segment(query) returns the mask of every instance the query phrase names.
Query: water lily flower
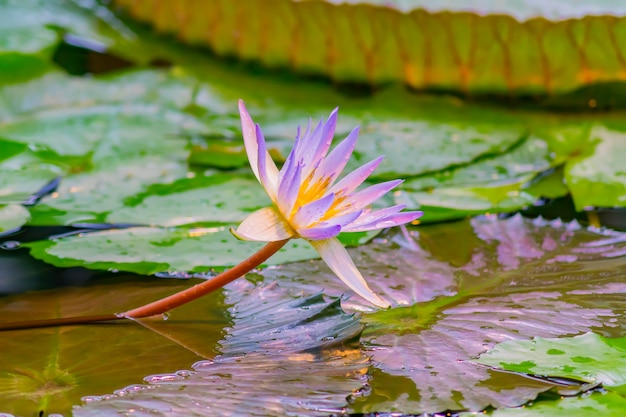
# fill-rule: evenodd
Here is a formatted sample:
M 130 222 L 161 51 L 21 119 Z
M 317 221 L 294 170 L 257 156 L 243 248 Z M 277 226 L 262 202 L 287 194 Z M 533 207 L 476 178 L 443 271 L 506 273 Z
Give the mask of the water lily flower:
M 401 225 L 415 220 L 423 214 L 416 211 L 403 212 L 404 204 L 372 211 L 370 205 L 403 181 L 397 180 L 383 182 L 357 191 L 357 189 L 379 165 L 383 158 L 379 157 L 363 165 L 339 180 L 339 177 L 351 156 L 357 141 L 358 127 L 328 153 L 334 136 L 337 117 L 337 108 L 332 112 L 326 121 L 321 121 L 311 132 L 311 123 L 303 134 L 298 130 L 293 147 L 280 171 L 267 151 L 265 139 L 259 125 L 254 123 L 243 102 L 239 99 L 239 108 L 245 147 L 252 170 L 274 204 L 253 212 L 233 232 L 239 239 L 270 242 L 294 238 L 303 238 L 311 244 L 334 273 L 351 289 L 371 303 L 382 308 L 388 308 L 390 304 L 372 291 L 337 237 L 340 232 L 362 232 Z

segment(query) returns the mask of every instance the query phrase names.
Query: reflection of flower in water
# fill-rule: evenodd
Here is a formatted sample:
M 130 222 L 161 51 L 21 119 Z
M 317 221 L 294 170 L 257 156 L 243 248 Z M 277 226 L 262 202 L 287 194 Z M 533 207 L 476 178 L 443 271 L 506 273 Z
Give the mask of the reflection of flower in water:
M 373 211 L 368 206 L 403 181 L 395 180 L 373 185 L 359 191 L 355 191 L 379 165 L 383 157 L 379 157 L 363 165 L 337 181 L 355 148 L 358 132 L 357 127 L 328 154 L 336 126 L 337 110 L 333 111 L 326 122 L 320 122 L 312 132 L 309 126 L 302 136 L 299 130 L 293 147 L 282 168 L 278 169 L 268 153 L 263 135 L 259 126 L 254 124 L 241 100 L 239 106 L 245 147 L 253 172 L 273 202 L 273 206 L 260 209 L 246 218 L 234 233 L 242 239 L 260 241 L 277 241 L 297 237 L 305 238 L 319 253 L 328 266 L 353 290 L 370 302 L 380 307 L 388 307 L 389 303 L 373 293 L 336 236 L 341 232 L 362 232 L 395 226 L 411 222 L 421 216 L 422 212 L 400 212 L 406 206 L 398 205 Z

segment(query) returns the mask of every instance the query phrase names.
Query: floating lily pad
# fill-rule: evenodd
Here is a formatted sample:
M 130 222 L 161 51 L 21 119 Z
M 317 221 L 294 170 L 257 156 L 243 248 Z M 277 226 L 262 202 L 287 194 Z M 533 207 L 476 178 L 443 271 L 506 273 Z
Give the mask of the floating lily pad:
M 48 60 L 51 56 L 54 48 L 59 40 L 59 33 L 54 29 L 43 24 L 39 19 L 31 17 L 32 10 L 16 2 L 3 2 L 0 6 L 0 83 L 15 82 L 39 75 L 50 70 L 51 66 Z
M 601 327 L 618 330 L 625 320 L 622 299 L 626 291 L 622 278 L 626 265 L 623 255 L 626 238 L 618 233 L 605 234 L 584 230 L 576 223 L 529 221 L 517 216 L 503 221 L 491 216 L 464 222 L 419 227 L 409 235 L 393 234 L 381 236 L 369 244 L 349 251 L 374 292 L 396 305 L 390 310 L 363 315 L 363 319 L 368 325 L 362 340 L 377 369 L 370 383 L 375 397 L 358 399 L 352 406 L 354 412 L 373 412 L 382 410 L 379 401 L 384 401 L 384 410 L 408 413 L 441 412 L 447 410 L 481 410 L 487 407 L 509 407 L 523 404 L 554 385 L 479 367 L 469 361 L 499 341 L 570 335 Z M 349 293 L 321 262 L 287 264 L 276 270 L 269 269 L 262 272 L 266 279 L 275 279 L 281 286 L 309 294 L 321 286 L 329 296 Z M 344 308 L 367 311 L 373 310 L 362 300 L 354 296 L 343 303 Z M 557 387 L 565 393 L 574 394 L 578 387 Z M 315 285 L 302 275 L 316 275 Z
M 546 141 L 534 137 L 530 137 L 507 152 L 496 156 L 484 158 L 469 165 L 442 171 L 426 176 L 409 179 L 402 184 L 403 188 L 411 190 L 423 190 L 443 188 L 476 186 L 478 184 L 484 185 L 501 183 L 531 174 L 537 174 L 551 168 L 554 159 L 550 154 L 550 150 Z
M 170 162 L 156 158 L 140 158 L 128 162 L 104 167 L 88 172 L 65 177 L 56 191 L 43 199 L 40 203 L 32 209 L 33 218 L 31 223 L 35 225 L 43 225 L 72 224 L 80 222 L 103 222 L 107 214 L 116 209 L 123 207 L 124 200 L 144 190 L 148 185 L 156 183 L 167 183 L 185 176 L 187 172 L 186 164 L 174 161 Z
M 9 231 L 20 228 L 22 226 L 30 219 L 30 214 L 28 210 L 23 206 L 18 204 L 14 204 L 4 205 L 0 204 L 0 234 Z
M 450 187 L 443 187 L 425 191 L 417 191 L 403 190 L 395 193 L 394 198 L 398 204 L 406 204 L 409 209 L 419 209 L 424 211 L 424 216 L 420 218 L 420 222 L 426 223 L 467 217 L 472 215 L 485 214 L 496 212 L 511 212 L 519 210 L 534 203 L 538 197 L 529 193 L 524 189 L 535 176 L 531 174 L 502 182 L 495 182 L 491 184 Z
M 247 215 L 260 208 L 271 205 L 271 202 L 255 178 L 240 176 L 213 175 L 182 179 L 168 185 L 157 185 L 150 187 L 143 193 L 127 201 L 124 206 L 114 211 L 105 218 L 108 223 L 126 223 L 165 226 L 176 226 L 190 224 L 229 224 L 241 222 Z
M 564 416 L 573 417 L 588 417 L 591 413 L 600 415 L 604 417 L 621 417 L 626 406 L 626 398 L 614 393 L 595 393 L 581 397 L 567 397 L 557 400 L 536 402 L 536 403 L 517 408 L 499 409 L 486 414 L 486 415 L 496 417 L 560 417 Z M 459 417 L 468 417 L 475 416 L 475 413 L 461 413 Z
M 622 126 L 618 131 L 612 128 L 598 125 L 591 130 L 589 138 L 589 146 L 580 157 L 575 158 L 566 165 L 565 178 L 570 189 L 577 209 L 581 210 L 586 207 L 594 206 L 601 207 L 626 207 L 626 170 L 624 166 L 624 157 L 626 153 L 626 130 Z
M 604 387 L 622 393 L 626 393 L 626 338 L 606 338 L 594 333 L 587 333 L 582 335 L 569 338 L 559 338 L 549 339 L 537 337 L 532 340 L 515 340 L 502 342 L 489 351 L 481 355 L 475 362 L 494 367 L 512 371 L 544 376 L 566 377 L 582 380 L 593 383 L 601 383 Z
M 52 240 L 32 242 L 25 245 L 31 249 L 31 255 L 59 267 L 82 266 L 93 269 L 116 270 L 147 274 L 170 271 L 203 272 L 235 265 L 260 249 L 265 244 L 258 242 L 246 242 L 238 240 L 224 228 L 186 229 L 169 229 L 142 227 L 134 227 L 79 234 Z M 318 258 L 317 252 L 305 241 L 293 240 L 266 262 L 267 266 L 307 259 Z
M 0 168 L 0 203 L 20 203 L 25 201 L 34 194 L 59 175 L 59 169 L 53 170 L 50 165 L 39 164 L 32 166 L 27 166 L 19 170 L 11 170 Z
M 493 119 L 488 122 L 464 117 L 462 121 L 451 118 L 442 120 L 438 115 L 429 120 L 418 120 L 396 121 L 392 120 L 376 123 L 370 123 L 363 127 L 356 150 L 359 160 L 364 163 L 381 155 L 387 156 L 372 176 L 377 177 L 400 177 L 438 171 L 456 165 L 469 163 L 481 156 L 499 154 L 504 152 L 522 139 L 525 134 L 525 128 L 518 122 L 510 122 L 509 126 L 499 121 L 495 123 Z

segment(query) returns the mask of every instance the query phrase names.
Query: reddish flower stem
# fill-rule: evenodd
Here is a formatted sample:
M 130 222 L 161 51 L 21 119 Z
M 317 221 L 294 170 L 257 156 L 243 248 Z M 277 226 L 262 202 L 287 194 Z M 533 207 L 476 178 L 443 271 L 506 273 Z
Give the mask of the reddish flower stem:
M 254 254 L 232 268 L 221 273 L 209 280 L 203 282 L 192 287 L 151 303 L 121 313 L 90 316 L 67 317 L 51 319 L 4 323 L 0 323 L 0 331 L 37 328 L 111 321 L 128 318 L 132 319 L 141 318 L 162 314 L 203 296 L 224 286 L 257 267 L 268 259 L 286 244 L 289 239 L 280 241 L 270 242 Z

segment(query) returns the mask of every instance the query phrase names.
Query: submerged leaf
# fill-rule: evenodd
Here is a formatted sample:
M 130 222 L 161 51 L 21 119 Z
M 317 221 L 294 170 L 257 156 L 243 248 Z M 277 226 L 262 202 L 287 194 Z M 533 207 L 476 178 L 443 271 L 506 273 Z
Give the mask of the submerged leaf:
M 396 303 L 397 308 L 365 315 L 363 319 L 368 325 L 363 340 L 377 368 L 371 383 L 374 397 L 378 391 L 388 392 L 384 404 L 385 410 L 409 413 L 438 412 L 446 410 L 481 410 L 490 405 L 497 407 L 520 405 L 532 399 L 540 392 L 555 386 L 546 382 L 532 381 L 516 375 L 499 373 L 476 365 L 468 361 L 496 343 L 506 340 L 569 335 L 600 328 L 621 328 L 626 325 L 622 302 L 626 289 L 621 279 L 626 269 L 626 260 L 622 255 L 626 246 L 624 235 L 583 230 L 576 223 L 566 224 L 539 220 L 531 221 L 515 216 L 506 220 L 487 217 L 474 219 L 469 228 L 466 222 L 421 227 L 412 236 L 392 234 L 350 252 L 375 292 Z M 316 262 L 305 265 L 293 264 L 262 272 L 268 278 L 277 279 L 280 285 L 310 294 L 321 285 L 327 294 L 338 295 L 345 291 L 322 264 Z M 366 398 L 357 400 L 353 407 L 356 412 L 380 411 L 379 396 L 371 402 Z M 367 304 L 355 298 L 343 303 L 346 308 L 368 310 Z M 318 275 L 314 286 L 301 276 Z M 442 244 L 436 244 L 434 237 L 444 232 Z M 577 391 L 575 387 L 559 387 L 565 392 Z M 394 383 L 405 388 L 388 391 Z
M 164 375 L 146 379 L 151 384 L 140 389 L 90 402 L 74 411 L 74 416 L 109 415 L 120 413 L 131 408 L 138 412 L 148 412 L 152 415 L 164 416 L 213 414 L 223 416 L 315 416 L 326 413 L 341 412 L 346 405 L 346 395 L 363 387 L 363 377 L 368 365 L 367 359 L 356 346 L 362 327 L 356 318 L 343 312 L 339 307 L 338 300 L 326 302 L 321 295 L 296 297 L 274 284 L 256 286 L 240 279 L 230 285 L 226 301 L 236 303 L 230 310 L 234 321 L 221 345 L 222 354 L 212 360 L 195 363 L 193 372 L 183 377 L 179 375 Z

